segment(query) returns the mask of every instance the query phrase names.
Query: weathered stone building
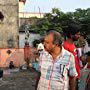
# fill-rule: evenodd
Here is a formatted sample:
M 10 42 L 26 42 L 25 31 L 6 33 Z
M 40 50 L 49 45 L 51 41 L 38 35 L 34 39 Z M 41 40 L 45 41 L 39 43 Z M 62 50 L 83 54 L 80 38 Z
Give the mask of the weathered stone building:
M 0 11 L 3 16 L 0 20 L 0 48 L 17 48 L 18 47 L 19 31 L 18 32 L 19 28 L 19 24 L 18 9 L 18 0 L 0 0 Z

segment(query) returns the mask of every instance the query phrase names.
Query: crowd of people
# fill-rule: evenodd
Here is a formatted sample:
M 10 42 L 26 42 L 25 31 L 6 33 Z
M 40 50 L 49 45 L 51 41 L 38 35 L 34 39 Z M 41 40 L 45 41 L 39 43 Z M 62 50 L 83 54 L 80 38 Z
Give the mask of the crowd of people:
M 88 42 L 87 41 L 85 36 L 78 30 L 80 29 L 76 27 L 78 26 L 70 26 L 69 29 L 70 29 L 66 34 L 67 39 L 63 41 L 62 39 L 62 35 L 58 32 L 54 30 L 50 30 L 47 32 L 45 38 L 44 36 L 44 41 L 39 44 L 37 50 L 39 53 L 38 61 L 39 65 L 37 70 L 40 72 L 38 79 L 37 77 L 36 90 L 90 90 L 90 47 Z

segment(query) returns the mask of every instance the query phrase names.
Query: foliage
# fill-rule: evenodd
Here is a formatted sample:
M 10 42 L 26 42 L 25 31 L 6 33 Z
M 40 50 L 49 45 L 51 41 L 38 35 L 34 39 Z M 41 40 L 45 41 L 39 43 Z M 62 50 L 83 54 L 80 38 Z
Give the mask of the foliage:
M 82 32 L 86 34 L 90 34 L 90 8 L 86 9 L 81 9 L 79 8 L 75 10 L 77 11 L 73 12 L 69 12 L 65 13 L 56 8 L 53 8 L 51 13 L 46 13 L 43 18 L 38 19 L 35 25 L 30 26 L 29 28 L 35 32 L 36 32 L 42 35 L 49 29 L 53 29 L 62 33 L 64 32 L 65 33 L 66 32 L 69 25 L 74 23 L 75 24 L 79 24 L 77 25 L 81 26 L 81 32 Z

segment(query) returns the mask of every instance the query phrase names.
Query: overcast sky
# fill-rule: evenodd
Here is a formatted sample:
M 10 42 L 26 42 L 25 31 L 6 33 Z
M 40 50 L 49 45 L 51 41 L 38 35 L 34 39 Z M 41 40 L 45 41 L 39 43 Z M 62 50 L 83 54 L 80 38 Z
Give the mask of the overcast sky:
M 90 8 L 90 0 L 27 0 L 25 5 L 24 10 L 26 12 L 39 12 L 40 9 L 40 12 L 44 13 L 45 12 L 51 12 L 52 8 L 54 8 L 55 7 L 60 9 L 61 11 L 66 12 L 75 11 L 75 9 L 80 8 L 84 9 L 89 8 Z

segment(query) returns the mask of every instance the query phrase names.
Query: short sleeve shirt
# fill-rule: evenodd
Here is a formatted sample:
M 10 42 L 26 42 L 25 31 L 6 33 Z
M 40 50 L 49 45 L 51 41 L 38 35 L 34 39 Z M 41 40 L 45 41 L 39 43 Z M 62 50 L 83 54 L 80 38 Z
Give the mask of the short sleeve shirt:
M 51 58 L 53 57 L 45 51 L 41 53 L 43 54 L 40 55 L 40 67 L 41 75 L 40 80 L 38 85 L 38 89 L 36 90 L 68 90 L 68 78 L 69 74 L 71 76 L 77 76 L 77 73 L 75 67 L 75 63 L 74 56 L 69 52 L 63 48 L 62 47 L 62 51 L 61 54 L 57 57 L 55 61 Z

